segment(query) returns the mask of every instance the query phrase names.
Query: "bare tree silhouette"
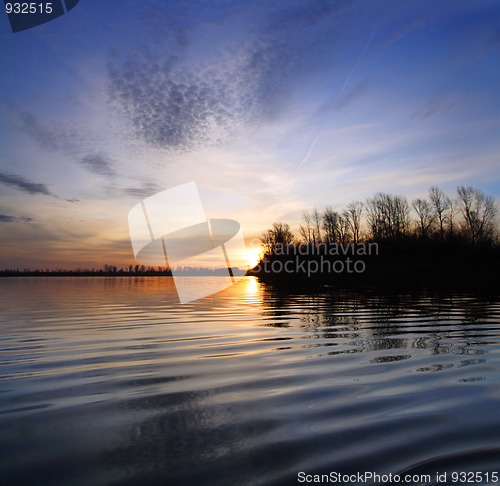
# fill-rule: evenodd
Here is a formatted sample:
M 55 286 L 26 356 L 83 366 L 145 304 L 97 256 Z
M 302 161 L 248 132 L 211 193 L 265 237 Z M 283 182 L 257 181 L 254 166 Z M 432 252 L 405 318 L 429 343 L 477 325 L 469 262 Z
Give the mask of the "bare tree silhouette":
M 347 220 L 349 229 L 351 234 L 352 243 L 356 244 L 359 242 L 361 233 L 361 219 L 363 211 L 364 206 L 362 202 L 358 201 L 354 201 L 347 205 L 347 209 L 343 211 L 343 217 Z
M 444 240 L 444 226 L 446 219 L 446 212 L 450 210 L 451 200 L 446 195 L 443 191 L 436 186 L 432 186 L 429 190 L 429 196 L 435 215 L 438 219 L 440 230 L 440 239 L 442 243 Z
M 482 191 L 471 186 L 459 186 L 457 189 L 458 196 L 461 203 L 461 209 L 464 219 L 464 228 L 473 245 L 477 246 L 491 243 L 493 238 L 493 226 L 494 218 L 498 210 L 498 206 L 493 198 L 485 195 Z
M 367 218 L 373 240 L 388 239 L 399 239 L 407 235 L 409 227 L 409 217 L 410 209 L 406 197 L 399 195 L 394 195 L 383 193 L 378 193 L 373 197 L 368 199 L 366 204 L 367 212 Z
M 260 239 L 263 245 L 266 252 L 271 253 L 277 250 L 281 246 L 293 245 L 295 239 L 293 234 L 290 229 L 290 227 L 287 223 L 277 222 L 272 224 L 272 228 L 263 233 Z
M 331 244 L 337 241 L 338 236 L 339 214 L 330 207 L 327 207 L 323 213 L 322 217 L 324 234 L 325 241 L 327 244 Z
M 421 239 L 427 239 L 430 231 L 435 220 L 435 215 L 433 209 L 431 205 L 427 200 L 418 198 L 412 201 L 412 205 L 419 219 L 418 222 L 418 226 L 420 233 Z

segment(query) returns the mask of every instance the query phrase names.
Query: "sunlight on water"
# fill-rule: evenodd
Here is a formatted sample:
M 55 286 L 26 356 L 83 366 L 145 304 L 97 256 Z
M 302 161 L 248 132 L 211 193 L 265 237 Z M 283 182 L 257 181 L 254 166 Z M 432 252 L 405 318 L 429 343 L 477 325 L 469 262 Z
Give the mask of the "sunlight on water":
M 498 469 L 500 450 L 500 307 L 498 297 L 448 292 L 393 293 L 370 289 L 351 291 L 282 289 L 249 277 L 215 295 L 180 305 L 171 277 L 48 277 L 44 278 L 5 278 L 0 281 L 0 376 L 1 484 L 296 484 L 299 470 L 314 473 L 372 471 L 383 473 L 468 470 L 491 471 Z M 209 288 L 214 277 L 185 277 Z

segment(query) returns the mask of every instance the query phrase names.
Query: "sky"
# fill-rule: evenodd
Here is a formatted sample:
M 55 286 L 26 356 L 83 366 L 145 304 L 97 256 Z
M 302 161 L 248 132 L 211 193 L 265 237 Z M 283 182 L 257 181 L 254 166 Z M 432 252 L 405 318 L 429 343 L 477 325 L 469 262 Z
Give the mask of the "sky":
M 245 1 L 82 0 L 68 13 L 50 22 L 13 34 L 5 12 L 0 17 L 0 268 L 85 268 L 135 264 L 128 228 L 128 212 L 141 200 L 182 183 L 196 182 L 207 218 L 229 218 L 240 222 L 247 246 L 256 246 L 256 239 L 275 221 L 286 221 L 296 230 L 305 210 L 330 206 L 337 210 L 354 200 L 364 200 L 377 192 L 403 194 L 410 200 L 425 195 L 432 184 L 453 195 L 458 184 L 471 184 L 500 199 L 500 4 L 497 0 L 265 1 Z

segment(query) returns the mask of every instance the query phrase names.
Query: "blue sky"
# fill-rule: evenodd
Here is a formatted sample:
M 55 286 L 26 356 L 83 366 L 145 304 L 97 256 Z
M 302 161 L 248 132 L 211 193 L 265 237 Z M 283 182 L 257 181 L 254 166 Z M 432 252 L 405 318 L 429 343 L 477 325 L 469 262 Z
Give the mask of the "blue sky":
M 1 53 L 0 58 L 0 268 L 93 266 L 134 263 L 127 227 L 127 212 L 143 198 L 167 188 L 193 180 L 197 182 L 207 216 L 238 219 L 249 242 L 275 221 L 284 220 L 296 227 L 305 209 L 329 206 L 340 209 L 352 200 L 362 200 L 378 191 L 404 194 L 410 199 L 423 196 L 434 183 L 453 195 L 457 184 L 473 184 L 499 199 L 500 193 L 500 6 L 499 1 L 411 1 L 191 2 L 82 0 L 72 11 L 55 20 L 26 31 L 11 33 L 6 15 L 0 16 Z

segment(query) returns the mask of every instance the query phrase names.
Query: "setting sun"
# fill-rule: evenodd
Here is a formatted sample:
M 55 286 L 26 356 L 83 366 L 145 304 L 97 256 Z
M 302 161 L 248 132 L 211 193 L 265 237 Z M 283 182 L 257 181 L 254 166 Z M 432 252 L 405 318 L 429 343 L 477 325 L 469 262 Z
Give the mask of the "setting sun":
M 256 266 L 259 262 L 261 257 L 261 250 L 257 248 L 251 248 L 245 250 L 245 254 L 244 256 L 248 263 L 251 269 L 252 268 Z

